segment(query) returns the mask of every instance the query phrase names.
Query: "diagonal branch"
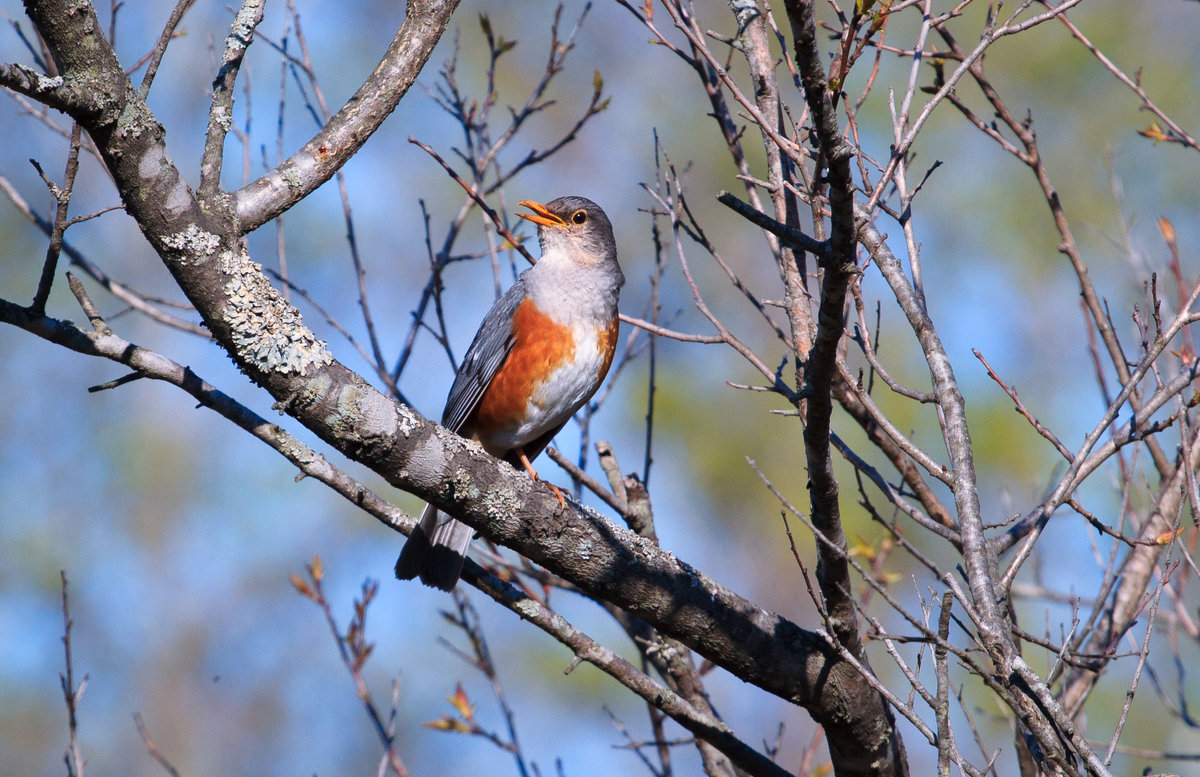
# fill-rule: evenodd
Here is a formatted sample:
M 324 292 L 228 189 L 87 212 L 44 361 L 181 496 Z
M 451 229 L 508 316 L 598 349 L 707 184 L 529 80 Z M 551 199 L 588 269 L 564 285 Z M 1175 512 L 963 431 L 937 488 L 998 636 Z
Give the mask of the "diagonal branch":
M 142 81 L 138 88 L 138 95 L 142 100 L 146 99 L 167 48 L 174 36 L 175 32 L 183 17 L 192 6 L 196 0 L 177 0 L 176 4 L 165 25 L 160 37 L 150 55 Z
M 961 545 L 972 607 L 968 610 L 997 673 L 1009 680 L 1002 690 L 1002 696 L 1036 740 L 1043 758 L 1054 768 L 1065 771 L 1071 759 L 1064 746 L 1063 731 L 1071 723 L 1044 704 L 1045 685 L 1024 671 L 1002 604 L 996 579 L 997 558 L 985 535 L 964 400 L 960 392 L 947 354 L 933 323 L 900 265 L 864 209 L 859 207 L 859 235 L 897 299 L 919 341 L 931 374 L 941 413 L 944 437 L 952 466 L 952 485 L 958 516 Z M 1085 747 L 1079 754 L 1087 756 L 1086 743 L 1072 738 L 1072 745 Z
M 199 195 L 205 199 L 209 199 L 218 193 L 223 162 L 225 138 L 233 122 L 233 100 L 234 88 L 243 58 L 254 37 L 254 31 L 263 19 L 265 0 L 244 0 L 231 26 L 222 58 L 220 70 L 213 82 L 213 91 L 200 174 Z M 144 99 L 144 93 L 139 89 L 139 99 Z
M 389 115 L 414 82 L 440 39 L 459 0 L 408 0 L 406 18 L 380 63 L 359 89 L 314 137 L 276 167 L 234 194 L 234 205 L 241 234 L 245 234 L 280 215 L 324 183 L 353 156 Z
M 952 464 L 951 477 L 972 598 L 982 622 L 977 624 L 994 660 L 1012 657 L 1012 645 L 1005 634 L 998 596 L 993 578 L 996 560 L 985 540 L 969 430 L 966 422 L 964 401 L 958 389 L 949 358 L 929 316 L 895 256 L 890 251 L 864 209 L 859 208 L 860 234 L 875 263 L 890 286 L 918 338 L 930 370 L 942 417 L 943 433 Z
M 110 359 L 133 369 L 132 377 L 145 377 L 175 385 L 196 399 L 200 406 L 209 408 L 279 452 L 304 475 L 316 479 L 387 526 L 409 532 L 416 521 L 285 431 L 201 379 L 191 370 L 158 353 L 136 345 L 115 334 L 99 316 L 79 280 L 68 274 L 69 284 L 92 323 L 92 333 L 0 299 L 0 320 L 79 353 Z M 736 736 L 707 706 L 659 684 L 628 661 L 591 638 L 545 604 L 527 595 L 515 584 L 498 578 L 468 559 L 463 579 L 572 650 L 579 658 L 593 664 L 663 712 L 693 734 L 712 744 L 748 774 L 764 777 L 781 777 L 785 772 Z M 125 381 L 119 380 L 98 388 L 107 388 Z

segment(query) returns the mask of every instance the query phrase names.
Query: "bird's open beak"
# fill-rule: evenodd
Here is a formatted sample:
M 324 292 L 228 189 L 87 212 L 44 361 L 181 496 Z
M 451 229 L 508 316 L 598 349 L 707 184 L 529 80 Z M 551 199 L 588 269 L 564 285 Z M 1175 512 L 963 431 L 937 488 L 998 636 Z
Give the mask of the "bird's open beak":
M 559 227 L 566 226 L 566 222 L 560 217 L 549 211 L 545 205 L 534 201 L 520 201 L 518 204 L 533 211 L 533 214 L 520 213 L 516 214 L 521 218 L 542 226 L 552 226 Z

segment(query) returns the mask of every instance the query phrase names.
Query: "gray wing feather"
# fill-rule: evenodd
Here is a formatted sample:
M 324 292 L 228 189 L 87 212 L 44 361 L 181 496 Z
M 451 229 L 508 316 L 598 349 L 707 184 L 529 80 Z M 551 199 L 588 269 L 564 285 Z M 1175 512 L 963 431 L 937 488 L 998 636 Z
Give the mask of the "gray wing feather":
M 514 340 L 511 326 L 514 313 L 525 296 L 525 283 L 522 277 L 495 303 L 485 317 L 474 340 L 469 347 L 448 396 L 442 418 L 442 425 L 456 432 L 460 430 L 477 406 L 484 392 L 495 376 L 511 350 Z

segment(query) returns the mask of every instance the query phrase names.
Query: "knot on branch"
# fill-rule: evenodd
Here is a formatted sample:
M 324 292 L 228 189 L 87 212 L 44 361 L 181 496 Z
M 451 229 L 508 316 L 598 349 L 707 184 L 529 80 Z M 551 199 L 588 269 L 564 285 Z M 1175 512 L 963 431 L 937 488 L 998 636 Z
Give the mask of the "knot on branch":
M 854 157 L 857 153 L 856 147 L 839 135 L 836 141 L 830 144 L 826 152 L 830 164 L 843 163 L 847 162 Z

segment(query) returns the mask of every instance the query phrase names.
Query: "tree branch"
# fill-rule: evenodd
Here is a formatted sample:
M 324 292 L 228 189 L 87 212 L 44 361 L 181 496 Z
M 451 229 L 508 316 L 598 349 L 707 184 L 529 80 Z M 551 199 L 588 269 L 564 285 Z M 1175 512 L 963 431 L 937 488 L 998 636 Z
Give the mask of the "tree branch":
M 239 70 L 247 49 L 254 39 L 254 31 L 263 18 L 265 0 L 244 0 L 231 26 L 222 57 L 220 69 L 213 83 L 213 92 L 200 173 L 199 194 L 202 199 L 211 199 L 219 191 L 225 139 L 233 123 L 233 100 L 234 88 Z M 145 100 L 143 92 L 139 88 L 138 99 Z
M 240 234 L 245 234 L 278 216 L 324 183 L 353 156 L 393 110 L 415 80 L 446 28 L 450 17 L 460 0 L 409 0 L 405 20 L 380 63 L 360 88 L 314 137 L 275 168 L 233 194 Z
M 845 549 L 838 498 L 838 484 L 833 473 L 830 425 L 832 410 L 832 385 L 837 373 L 837 356 L 844 332 L 845 303 L 850 281 L 856 275 L 852 178 L 850 164 L 854 151 L 841 135 L 817 45 L 813 3 L 790 0 L 785 5 L 795 41 L 795 57 L 823 157 L 828 167 L 831 234 L 828 251 L 824 257 L 816 336 L 805 360 L 805 419 L 804 430 L 812 519 L 817 528 L 836 548 Z M 856 657 L 863 653 L 856 614 L 851 599 L 853 589 L 845 559 L 823 543 L 818 543 L 817 578 L 828 609 L 834 634 Z
M 177 0 L 176 4 L 165 25 L 160 37 L 150 55 L 142 81 L 138 88 L 138 95 L 141 100 L 146 99 L 161 62 L 179 24 L 186 13 L 194 4 L 195 0 Z
M 39 73 L 24 65 L 0 63 L 0 85 L 31 98 L 47 106 L 63 112 L 68 113 L 90 103 L 86 94 L 65 85 L 61 76 L 53 77 Z

